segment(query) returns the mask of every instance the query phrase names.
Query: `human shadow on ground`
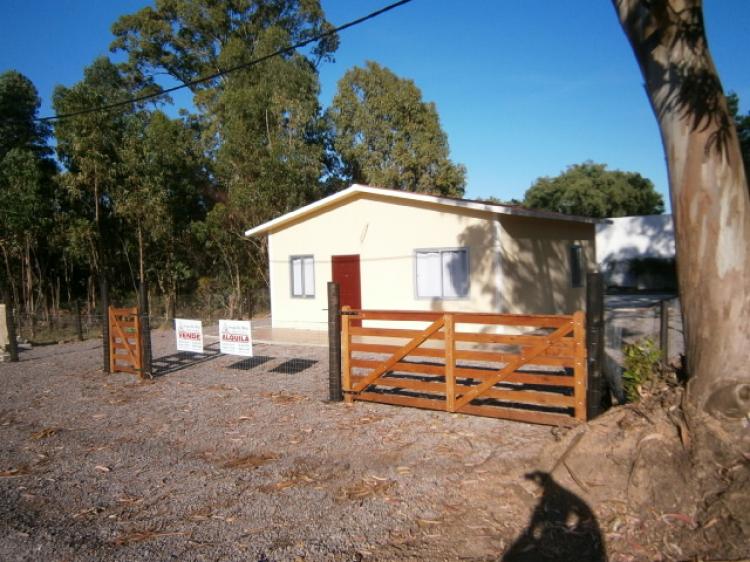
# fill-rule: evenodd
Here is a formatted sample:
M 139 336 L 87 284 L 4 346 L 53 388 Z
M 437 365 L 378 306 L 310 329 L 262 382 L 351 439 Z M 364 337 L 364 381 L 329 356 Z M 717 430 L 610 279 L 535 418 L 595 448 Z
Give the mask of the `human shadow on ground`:
M 152 377 L 159 377 L 212 360 L 221 355 L 218 342 L 205 346 L 203 354 L 198 353 L 179 351 L 173 354 L 152 359 Z
M 582 499 L 557 483 L 548 472 L 536 471 L 527 474 L 526 478 L 533 481 L 542 488 L 543 494 L 532 514 L 528 527 L 502 557 L 502 562 L 543 562 L 547 561 L 564 562 L 603 562 L 607 560 L 605 546 L 595 515 L 587 504 Z

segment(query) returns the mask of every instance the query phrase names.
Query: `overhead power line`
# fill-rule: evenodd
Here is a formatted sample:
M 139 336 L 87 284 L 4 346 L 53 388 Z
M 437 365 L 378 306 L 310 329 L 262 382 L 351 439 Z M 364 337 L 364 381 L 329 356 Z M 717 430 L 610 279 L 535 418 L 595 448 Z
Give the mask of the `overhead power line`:
M 290 53 L 298 49 L 377 17 L 396 8 L 409 3 L 414 0 L 400 0 L 371 13 L 324 32 L 318 35 L 248 62 L 172 87 L 159 90 L 155 92 L 104 105 L 84 109 L 67 113 L 38 118 L 35 119 L 40 122 L 48 122 L 96 112 L 105 111 L 162 96 L 166 94 L 206 82 L 231 73 L 251 67 L 274 57 Z

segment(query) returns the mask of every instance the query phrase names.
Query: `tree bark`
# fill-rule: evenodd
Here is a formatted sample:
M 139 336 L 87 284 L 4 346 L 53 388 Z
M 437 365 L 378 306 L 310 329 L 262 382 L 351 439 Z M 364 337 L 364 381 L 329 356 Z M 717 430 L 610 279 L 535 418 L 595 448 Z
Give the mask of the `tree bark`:
M 679 285 L 684 321 L 688 367 L 691 378 L 687 394 L 693 405 L 702 410 L 732 418 L 744 416 L 750 411 L 750 370 L 747 359 L 750 346 L 750 331 L 747 324 L 750 313 L 750 195 L 737 136 L 705 37 L 701 0 L 612 0 L 619 18 L 632 47 L 644 78 L 646 91 L 659 124 L 668 167 L 671 200 L 674 217 Z
M 95 165 L 93 178 L 94 186 L 95 220 L 97 241 L 96 246 L 96 250 L 98 254 L 98 266 L 100 293 L 101 312 L 102 320 L 102 364 L 104 373 L 110 373 L 110 355 L 112 351 L 110 347 L 109 320 L 109 290 L 107 277 L 108 273 L 107 262 L 104 244 L 103 230 L 100 203 L 98 180 Z
M 145 281 L 145 261 L 144 244 L 142 226 L 141 222 L 139 220 L 137 227 L 138 253 L 139 281 L 139 288 L 144 285 Z

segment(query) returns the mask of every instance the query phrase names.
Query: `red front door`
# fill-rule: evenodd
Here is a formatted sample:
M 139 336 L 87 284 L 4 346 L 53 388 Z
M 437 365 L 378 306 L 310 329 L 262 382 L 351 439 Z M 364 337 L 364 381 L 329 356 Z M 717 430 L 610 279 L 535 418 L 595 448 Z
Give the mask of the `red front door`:
M 359 255 L 344 255 L 340 256 L 332 256 L 332 280 L 339 284 L 341 306 L 349 306 L 353 309 L 361 309 L 360 259 Z M 361 321 L 352 321 L 351 326 L 361 326 Z

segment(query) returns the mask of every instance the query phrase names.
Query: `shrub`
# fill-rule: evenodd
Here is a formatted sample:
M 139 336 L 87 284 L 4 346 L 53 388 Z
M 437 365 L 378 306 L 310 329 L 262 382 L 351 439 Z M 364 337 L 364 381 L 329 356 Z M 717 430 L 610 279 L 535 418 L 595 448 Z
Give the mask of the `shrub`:
M 651 338 L 644 338 L 630 344 L 626 344 L 623 348 L 624 360 L 623 385 L 628 402 L 635 402 L 639 400 L 645 387 L 649 386 L 658 372 L 661 355 L 661 350 Z

